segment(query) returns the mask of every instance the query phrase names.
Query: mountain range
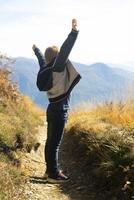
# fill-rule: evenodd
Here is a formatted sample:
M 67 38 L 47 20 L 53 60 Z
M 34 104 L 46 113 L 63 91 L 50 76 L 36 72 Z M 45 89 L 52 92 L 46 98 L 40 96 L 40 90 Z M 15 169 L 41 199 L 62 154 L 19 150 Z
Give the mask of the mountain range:
M 73 62 L 78 72 L 81 74 L 82 78 L 81 80 L 74 89 L 71 95 L 71 106 L 77 105 L 86 102 L 96 103 L 101 102 L 115 100 L 121 100 L 131 93 L 131 95 L 134 95 L 134 73 L 123 69 L 114 67 L 114 68 L 107 64 L 101 63 L 96 63 L 91 65 L 87 65 L 79 63 Z M 37 73 L 39 69 L 38 63 L 36 60 L 22 57 L 16 57 L 14 63 L 10 64 L 10 68 L 12 72 L 10 78 L 17 83 L 20 91 L 24 94 L 30 96 L 33 101 L 41 107 L 46 108 L 48 102 L 47 97 L 45 92 L 41 92 L 37 89 L 36 84 L 36 79 Z

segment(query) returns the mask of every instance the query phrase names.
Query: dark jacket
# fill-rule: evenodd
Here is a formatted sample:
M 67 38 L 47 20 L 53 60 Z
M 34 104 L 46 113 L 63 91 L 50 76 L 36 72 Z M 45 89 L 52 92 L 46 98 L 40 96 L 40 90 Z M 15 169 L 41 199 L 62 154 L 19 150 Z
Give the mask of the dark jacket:
M 35 48 L 35 54 L 37 57 L 39 62 L 40 68 L 40 69 L 37 76 L 37 85 L 40 91 L 47 91 L 48 98 L 50 102 L 57 102 L 69 95 L 74 86 L 78 83 L 81 77 L 72 64 L 68 59 L 68 57 L 76 40 L 78 33 L 78 31 L 74 31 L 72 30 L 68 37 L 63 44 L 60 49 L 60 51 L 56 58 L 53 59 L 52 62 L 46 65 L 45 62 L 44 57 L 38 48 Z

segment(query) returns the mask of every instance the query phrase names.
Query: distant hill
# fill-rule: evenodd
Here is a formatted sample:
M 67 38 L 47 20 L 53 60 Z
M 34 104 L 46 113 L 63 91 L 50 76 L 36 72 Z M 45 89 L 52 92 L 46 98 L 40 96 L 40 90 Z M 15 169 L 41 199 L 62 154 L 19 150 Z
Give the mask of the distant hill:
M 112 68 L 107 65 L 103 63 L 96 63 L 88 66 L 77 63 L 75 63 L 76 67 L 78 70 L 82 75 L 82 79 L 78 86 L 77 87 L 77 94 L 75 90 L 74 93 L 74 101 L 79 93 L 81 100 L 89 100 L 93 102 L 97 102 L 115 99 L 122 99 L 127 93 L 129 88 L 134 88 L 134 73 L 120 69 Z
M 110 67 L 119 68 L 126 70 L 127 70 L 134 73 L 134 62 L 127 62 L 124 64 L 108 64 Z
M 81 103 L 82 102 L 89 101 L 94 103 L 99 102 L 115 99 L 120 99 L 124 98 L 127 94 L 128 87 L 129 88 L 133 88 L 134 90 L 134 73 L 124 70 L 110 67 L 110 66 L 103 63 L 96 63 L 88 66 L 80 63 L 74 63 L 74 64 L 76 68 L 82 76 L 82 79 L 72 92 L 71 105 L 76 105 Z M 37 90 L 36 83 L 36 76 L 39 68 L 38 63 L 37 61 L 32 59 L 20 57 L 17 57 L 15 62 L 11 65 L 11 70 L 12 72 L 11 79 L 18 83 L 20 91 L 25 94 L 30 96 L 34 102 L 42 107 L 47 107 L 45 106 L 49 103 L 48 102 L 45 92 L 41 92 Z

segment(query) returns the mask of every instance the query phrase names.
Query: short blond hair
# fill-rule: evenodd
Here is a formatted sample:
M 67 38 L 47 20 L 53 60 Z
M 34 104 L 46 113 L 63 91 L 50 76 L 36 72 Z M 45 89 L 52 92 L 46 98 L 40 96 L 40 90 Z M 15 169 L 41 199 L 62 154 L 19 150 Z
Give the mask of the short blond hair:
M 56 46 L 51 46 L 46 49 L 44 54 L 45 60 L 47 64 L 51 62 L 52 61 L 54 57 L 56 57 L 59 51 L 59 48 Z

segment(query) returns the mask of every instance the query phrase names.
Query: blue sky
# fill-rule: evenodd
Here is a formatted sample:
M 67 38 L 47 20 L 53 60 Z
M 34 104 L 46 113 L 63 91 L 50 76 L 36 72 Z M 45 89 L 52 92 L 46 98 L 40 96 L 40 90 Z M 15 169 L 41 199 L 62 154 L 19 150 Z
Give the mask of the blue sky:
M 40 47 L 43 52 L 48 45 L 56 45 L 61 46 L 62 43 L 67 36 L 71 29 L 71 19 L 74 18 L 78 19 L 79 29 L 80 31 L 78 39 L 70 56 L 72 60 L 84 63 L 102 62 L 113 63 L 122 63 L 134 61 L 134 1 L 132 0 L 37 0 L 0 0 L 0 51 L 5 52 L 10 56 L 23 56 L 35 58 L 31 48 L 33 43 Z

